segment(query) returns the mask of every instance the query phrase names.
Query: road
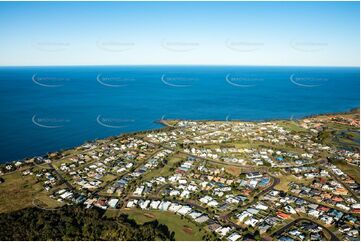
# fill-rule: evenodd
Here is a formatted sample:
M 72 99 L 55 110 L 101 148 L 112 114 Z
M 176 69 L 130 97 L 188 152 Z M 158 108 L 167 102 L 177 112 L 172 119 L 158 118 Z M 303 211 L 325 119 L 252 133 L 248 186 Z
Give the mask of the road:
M 326 231 L 330 236 L 330 240 L 333 241 L 340 241 L 340 239 L 327 228 L 321 224 L 320 224 L 317 222 L 305 217 L 300 217 L 302 218 L 298 218 L 292 221 L 276 231 L 270 235 L 273 237 L 282 233 L 293 225 L 297 223 L 297 222 L 304 221 L 308 221 L 316 224 L 321 227 L 322 227 L 322 229 Z
M 112 183 L 117 179 L 119 179 L 133 172 L 133 170 L 135 170 L 139 168 L 152 158 L 159 152 L 162 151 L 159 149 L 157 149 L 151 153 L 143 162 L 140 162 L 135 165 L 133 169 L 127 171 L 117 176 L 117 178 L 106 182 L 101 186 L 96 189 L 91 193 L 93 196 L 95 195 Z
M 253 197 L 259 197 L 267 193 L 273 189 L 278 183 L 279 185 L 280 179 L 269 174 L 268 174 L 272 179 L 272 184 L 266 188 L 262 190 Z M 220 216 L 222 220 L 235 224 L 230 220 L 230 218 L 233 213 L 233 211 L 232 211 L 227 214 L 223 215 Z M 253 199 L 247 203 L 241 206 L 240 209 L 244 209 L 247 208 L 252 205 L 256 201 Z M 239 226 L 238 224 L 237 226 Z
M 328 168 L 323 166 L 324 169 L 328 171 L 331 176 L 337 181 L 343 185 L 350 193 L 353 197 L 355 199 L 359 202 L 360 202 L 359 194 L 358 194 L 353 190 L 346 184 L 340 179 L 339 178 L 336 174 L 332 173 L 334 172 Z
M 289 192 L 287 192 L 288 195 L 298 198 L 302 199 L 311 203 L 312 203 L 322 206 L 337 210 L 338 211 L 339 211 L 345 214 L 351 214 L 350 212 L 346 211 L 335 206 L 331 206 L 327 204 L 323 203 L 320 203 L 311 198 L 303 196 L 299 196 L 293 193 Z
M 175 149 L 166 145 L 160 143 L 156 143 L 148 140 L 149 139 L 143 139 L 146 141 L 154 145 L 156 145 L 160 146 L 165 149 L 171 150 L 174 152 L 176 152 L 197 158 L 208 162 L 213 163 L 220 165 L 223 165 L 234 166 L 249 170 L 249 172 L 253 171 L 268 172 L 269 167 L 265 166 L 259 166 L 245 165 L 217 160 L 212 159 L 205 157 L 196 156 L 196 155 L 185 152 L 183 150 L 179 149 Z
M 75 190 L 73 186 L 63 177 L 51 163 L 48 163 L 49 167 L 55 172 L 58 177 L 68 188 L 68 189 L 73 190 Z

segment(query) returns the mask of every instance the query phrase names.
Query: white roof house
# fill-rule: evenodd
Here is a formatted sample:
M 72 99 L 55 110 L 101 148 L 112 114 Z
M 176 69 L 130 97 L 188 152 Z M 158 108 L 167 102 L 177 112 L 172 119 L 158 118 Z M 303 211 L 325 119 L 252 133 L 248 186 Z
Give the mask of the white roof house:
M 163 211 L 167 211 L 171 204 L 172 203 L 168 201 L 164 201 L 159 205 L 159 209 Z
M 240 222 L 242 222 L 248 217 L 252 216 L 249 212 L 245 211 L 244 210 L 241 214 L 237 215 L 238 218 Z
M 114 208 L 115 208 L 119 201 L 119 199 L 117 199 L 113 198 L 109 200 L 108 203 L 109 207 Z
M 137 187 L 135 191 L 132 193 L 136 196 L 141 196 L 143 192 L 144 188 L 144 186 L 139 186 L 141 187 Z
M 269 207 L 261 203 L 258 203 L 256 206 L 257 209 L 263 210 L 267 210 L 268 208 Z
M 308 212 L 309 215 L 317 218 L 319 217 L 320 213 L 319 211 L 312 209 L 311 208 Z
M 231 203 L 239 203 L 239 200 L 238 200 L 233 197 L 228 197 L 226 200 L 226 202 Z
M 181 192 L 177 190 L 173 190 L 170 192 L 170 196 L 178 196 L 180 193 Z
M 150 204 L 150 200 L 146 200 L 141 202 L 140 201 L 139 207 L 140 205 L 140 208 L 144 210 L 145 209 L 147 209 L 149 204 Z
M 231 228 L 229 227 L 221 227 L 215 230 L 216 234 L 217 233 L 222 237 L 223 237 L 228 234 L 231 230 Z
M 199 201 L 206 204 L 210 202 L 212 199 L 213 201 L 213 198 L 209 196 L 205 196 L 205 197 L 200 198 Z
M 157 209 L 159 205 L 161 202 L 159 201 L 152 201 L 150 205 L 150 208 L 153 209 Z
M 210 218 L 206 215 L 203 215 L 195 219 L 195 222 L 199 223 L 203 223 L 208 221 L 209 219 Z
M 192 211 L 192 208 L 188 206 L 182 206 L 182 208 L 177 211 L 177 213 L 182 215 L 186 215 Z
M 185 190 L 181 193 L 180 197 L 183 198 L 189 198 L 190 192 L 186 190 Z
M 189 216 L 193 219 L 195 219 L 201 216 L 202 214 L 202 213 L 195 211 L 194 211 L 191 213 L 187 215 Z
M 59 196 L 63 199 L 70 199 L 73 195 L 73 193 L 71 192 L 66 192 L 62 194 Z
M 232 233 L 231 235 L 227 237 L 227 240 L 230 241 L 236 241 L 240 239 L 242 237 L 237 233 Z
M 169 211 L 176 212 L 183 206 L 176 203 L 172 203 L 168 209 Z
M 215 207 L 218 206 L 218 202 L 214 200 L 213 200 L 208 203 L 206 204 L 211 207 Z
M 127 208 L 132 208 L 136 206 L 138 202 L 138 200 L 129 200 L 127 204 Z
M 254 217 L 250 218 L 246 221 L 244 223 L 247 225 L 249 225 L 253 227 L 258 223 L 258 220 L 253 218 Z
M 261 178 L 262 176 L 263 175 L 257 172 L 250 172 L 252 173 L 247 173 L 246 176 L 248 179 Z

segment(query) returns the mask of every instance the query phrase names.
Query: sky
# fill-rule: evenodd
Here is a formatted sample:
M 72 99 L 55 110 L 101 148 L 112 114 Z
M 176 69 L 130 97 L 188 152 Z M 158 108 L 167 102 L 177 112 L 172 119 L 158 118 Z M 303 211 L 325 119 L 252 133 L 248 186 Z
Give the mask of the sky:
M 308 66 L 360 66 L 360 25 L 359 2 L 0 2 L 0 66 L 119 65 L 237 65 Z

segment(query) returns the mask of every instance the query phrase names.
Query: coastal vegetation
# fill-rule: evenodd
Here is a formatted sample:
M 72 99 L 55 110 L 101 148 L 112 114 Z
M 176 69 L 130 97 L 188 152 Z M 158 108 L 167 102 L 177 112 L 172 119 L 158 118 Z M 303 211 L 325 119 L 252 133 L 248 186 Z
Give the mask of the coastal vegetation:
M 113 218 L 106 217 L 103 210 L 97 208 L 87 209 L 77 206 L 64 206 L 62 209 L 50 211 L 33 208 L 29 208 L 5 214 L 0 214 L 0 240 L 174 240 L 174 233 L 170 232 L 168 227 L 155 220 L 139 225 L 133 220 L 124 215 Z

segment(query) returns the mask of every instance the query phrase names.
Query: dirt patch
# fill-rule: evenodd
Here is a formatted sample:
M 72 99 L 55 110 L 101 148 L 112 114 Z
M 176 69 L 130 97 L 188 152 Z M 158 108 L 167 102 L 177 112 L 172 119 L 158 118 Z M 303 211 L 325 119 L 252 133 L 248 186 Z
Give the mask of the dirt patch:
M 149 218 L 154 218 L 156 217 L 152 214 L 150 213 L 144 213 L 144 217 L 145 216 Z
M 188 234 L 193 234 L 193 229 L 187 226 L 183 226 L 183 231 L 187 233 Z
M 239 176 L 241 172 L 241 168 L 233 166 L 227 166 L 226 168 L 226 172 L 234 176 Z

